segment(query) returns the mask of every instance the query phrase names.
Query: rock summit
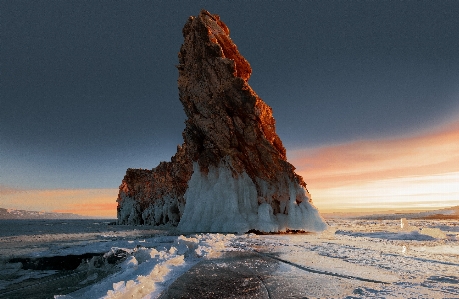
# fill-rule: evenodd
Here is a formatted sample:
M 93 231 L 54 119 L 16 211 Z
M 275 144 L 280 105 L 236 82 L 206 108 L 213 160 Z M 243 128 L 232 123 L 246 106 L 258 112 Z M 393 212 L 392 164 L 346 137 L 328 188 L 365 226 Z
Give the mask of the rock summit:
M 187 117 L 185 129 L 182 134 L 184 141 L 169 162 L 162 162 L 153 170 L 137 169 L 128 169 L 119 190 L 117 215 L 119 224 L 148 224 L 155 225 L 168 224 L 177 225 L 182 232 L 246 232 L 250 230 L 273 232 L 292 230 L 321 231 L 327 226 L 311 202 L 311 198 L 303 178 L 294 172 L 295 168 L 286 160 L 286 151 L 275 129 L 275 121 L 272 115 L 272 110 L 252 89 L 248 83 L 252 70 L 248 62 L 239 52 L 229 35 L 229 29 L 218 16 L 202 10 L 198 16 L 189 18 L 183 29 L 184 42 L 178 55 L 178 82 L 179 96 Z

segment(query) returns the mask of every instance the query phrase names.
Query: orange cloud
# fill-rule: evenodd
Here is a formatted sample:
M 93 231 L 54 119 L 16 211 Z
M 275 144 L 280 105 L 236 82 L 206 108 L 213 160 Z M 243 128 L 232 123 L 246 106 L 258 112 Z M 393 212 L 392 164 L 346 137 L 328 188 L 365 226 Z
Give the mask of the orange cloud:
M 380 140 L 366 140 L 322 147 L 288 150 L 290 162 L 297 167 L 297 172 L 304 177 L 313 196 L 314 204 L 323 211 L 330 211 L 338 209 L 358 209 L 362 208 L 381 209 L 416 209 L 459 205 L 459 121 L 437 131 L 412 137 Z M 40 211 L 74 213 L 87 216 L 116 217 L 116 201 L 118 189 L 83 189 L 19 190 L 0 185 L 1 207 L 6 208 Z
M 7 208 L 36 211 L 74 213 L 86 216 L 95 216 L 116 218 L 116 200 L 119 189 L 51 189 L 49 190 L 14 190 L 14 192 L 1 192 L 0 194 L 2 201 L 2 207 Z
M 297 168 L 297 172 L 303 175 L 308 184 L 317 187 L 331 187 L 344 185 L 358 181 L 402 177 L 413 175 L 427 175 L 459 171 L 459 122 L 441 131 L 420 136 L 387 140 L 372 140 L 351 142 L 344 144 L 321 147 L 294 150 L 289 152 L 289 159 Z
M 397 205 L 406 208 L 412 207 L 417 202 L 422 202 L 427 207 L 427 197 L 431 199 L 431 205 L 438 206 L 459 204 L 459 183 L 451 185 L 448 190 L 452 188 L 446 197 L 441 186 L 443 181 L 456 175 L 459 171 L 459 123 L 454 123 L 437 131 L 411 137 L 394 139 L 357 141 L 344 144 L 294 150 L 289 152 L 289 159 L 297 168 L 297 172 L 304 177 L 313 196 L 315 204 L 320 208 L 323 199 L 327 202 L 328 208 L 344 205 L 345 200 L 348 207 L 360 207 L 378 204 L 382 207 L 383 205 L 392 206 Z M 428 185 L 430 189 L 421 194 L 416 191 Z M 398 188 L 396 193 L 388 194 L 393 188 Z M 372 195 L 386 193 L 385 197 Z
M 17 193 L 23 191 L 23 190 L 18 189 L 9 187 L 4 185 L 0 185 L 0 196 L 2 196 L 10 194 Z
M 116 218 L 116 212 L 117 204 L 112 197 L 112 202 L 108 203 L 90 203 L 80 204 L 76 203 L 71 205 L 71 208 L 65 209 L 52 210 L 52 212 L 61 213 L 70 213 L 82 215 L 95 217 L 99 216 L 104 217 L 111 217 Z

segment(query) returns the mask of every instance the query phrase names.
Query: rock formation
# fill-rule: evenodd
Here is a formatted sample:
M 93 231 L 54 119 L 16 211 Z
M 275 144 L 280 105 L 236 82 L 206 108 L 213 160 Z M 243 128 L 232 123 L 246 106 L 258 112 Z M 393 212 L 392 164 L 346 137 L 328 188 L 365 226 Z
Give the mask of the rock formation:
M 179 229 L 185 232 L 245 232 L 252 229 L 269 232 L 291 230 L 321 231 L 326 226 L 315 207 L 313 206 L 303 178 L 294 172 L 294 167 L 286 161 L 286 151 L 275 130 L 275 121 L 270 107 L 260 99 L 247 83 L 252 71 L 250 66 L 229 37 L 229 30 L 219 17 L 202 10 L 198 16 L 189 18 L 183 29 L 184 42 L 179 53 L 178 78 L 179 97 L 188 118 L 183 133 L 184 142 L 169 162 L 162 162 L 152 170 L 128 169 L 120 187 L 118 199 L 118 224 L 169 224 L 178 225 Z

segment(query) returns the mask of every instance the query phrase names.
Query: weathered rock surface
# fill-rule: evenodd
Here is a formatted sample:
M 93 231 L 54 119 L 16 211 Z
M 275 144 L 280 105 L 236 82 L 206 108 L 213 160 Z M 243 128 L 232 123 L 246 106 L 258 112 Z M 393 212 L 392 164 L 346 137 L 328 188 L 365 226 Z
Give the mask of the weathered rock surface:
M 252 71 L 250 66 L 229 37 L 229 30 L 219 17 L 204 10 L 196 17 L 190 17 L 183 29 L 184 42 L 178 55 L 179 86 L 179 97 L 188 118 L 183 134 L 184 142 L 169 162 L 161 162 L 159 166 L 151 170 L 128 169 L 121 185 L 118 200 L 118 224 L 174 224 L 184 231 L 246 231 L 250 229 L 273 231 L 290 229 L 321 230 L 326 226 L 315 208 L 310 203 L 310 196 L 302 177 L 296 174 L 292 165 L 286 161 L 286 151 L 275 130 L 275 121 L 270 107 L 260 99 L 247 83 Z

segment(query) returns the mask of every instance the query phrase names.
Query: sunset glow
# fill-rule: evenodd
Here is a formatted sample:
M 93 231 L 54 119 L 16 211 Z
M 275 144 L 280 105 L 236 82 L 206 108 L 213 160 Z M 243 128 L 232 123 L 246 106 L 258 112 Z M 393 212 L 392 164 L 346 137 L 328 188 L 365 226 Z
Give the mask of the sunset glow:
M 413 137 L 384 140 L 374 140 L 358 141 L 342 144 L 323 147 L 294 150 L 290 152 L 290 162 L 297 167 L 297 172 L 304 177 L 312 194 L 315 205 L 322 211 L 350 210 L 369 209 L 373 210 L 396 209 L 430 209 L 459 205 L 459 124 L 455 123 L 434 132 L 427 133 Z
M 118 189 L 79 189 L 33 190 L 24 190 L 0 189 L 0 193 L 2 200 L 2 206 L 13 209 L 35 211 L 39 211 L 65 213 L 72 213 L 85 216 L 98 217 L 104 217 L 116 218 L 116 201 Z
M 377 140 L 364 140 L 329 146 L 292 150 L 288 149 L 289 160 L 296 168 L 297 173 L 303 176 L 312 195 L 313 201 L 321 212 L 373 210 L 426 210 L 459 205 L 459 123 L 454 123 L 436 131 L 405 138 Z M 2 187 L 0 191 L 3 207 L 15 209 L 79 214 L 87 216 L 116 217 L 116 207 L 117 189 L 62 189 L 40 190 L 18 190 Z

